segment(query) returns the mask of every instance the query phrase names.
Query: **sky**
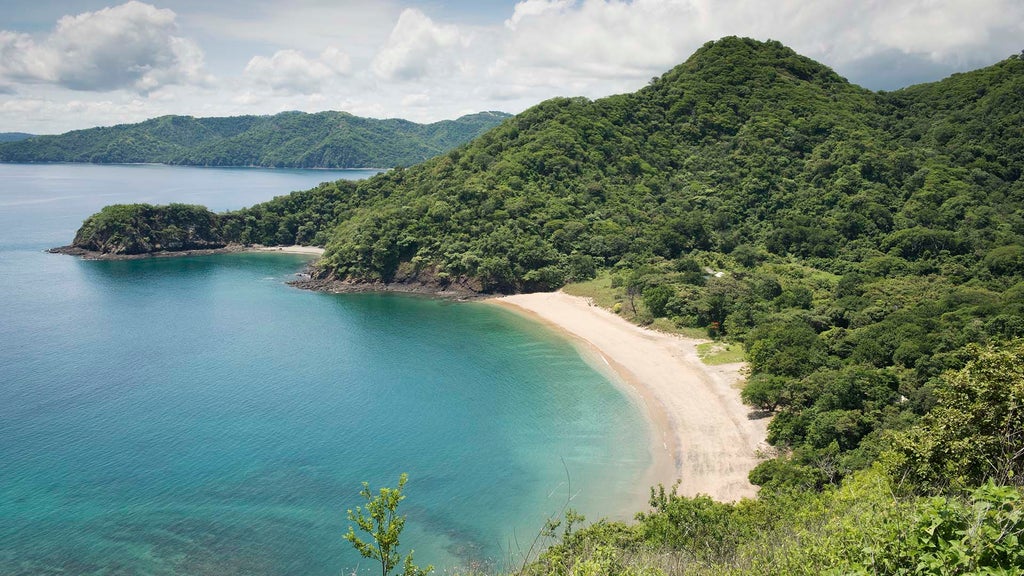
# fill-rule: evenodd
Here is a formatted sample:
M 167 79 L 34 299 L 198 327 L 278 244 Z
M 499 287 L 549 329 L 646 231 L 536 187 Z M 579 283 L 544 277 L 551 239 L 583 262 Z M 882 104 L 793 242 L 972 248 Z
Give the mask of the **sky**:
M 0 0 L 0 132 L 59 133 L 74 129 L 139 121 L 166 114 L 221 116 L 299 111 L 343 110 L 361 116 L 431 122 L 489 109 L 515 113 L 554 96 L 598 97 L 635 90 L 684 60 L 705 42 L 729 35 L 778 40 L 799 52 L 826 64 L 851 81 L 874 90 L 891 90 L 992 64 L 1024 49 L 1024 0 L 337 0 L 12 0 Z

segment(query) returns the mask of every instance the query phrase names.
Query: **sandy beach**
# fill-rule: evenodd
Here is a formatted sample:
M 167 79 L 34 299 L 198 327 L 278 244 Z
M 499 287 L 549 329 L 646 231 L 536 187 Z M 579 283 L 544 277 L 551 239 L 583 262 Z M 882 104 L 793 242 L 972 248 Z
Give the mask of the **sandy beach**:
M 679 492 L 684 495 L 706 494 L 722 502 L 756 496 L 756 488 L 747 481 L 748 472 L 759 462 L 757 451 L 764 448 L 768 418 L 752 419 L 750 408 L 742 404 L 739 397 L 743 363 L 708 367 L 697 357 L 696 346 L 701 341 L 641 328 L 602 308 L 592 305 L 588 299 L 557 292 L 514 295 L 495 299 L 495 303 L 543 321 L 572 336 L 581 346 L 581 351 L 640 400 L 652 425 L 652 454 L 654 463 L 646 479 L 649 485 L 661 483 L 667 487 L 680 480 Z
M 293 246 L 264 246 L 254 247 L 255 250 L 298 254 L 323 255 L 324 251 L 324 248 L 309 246 L 291 245 Z

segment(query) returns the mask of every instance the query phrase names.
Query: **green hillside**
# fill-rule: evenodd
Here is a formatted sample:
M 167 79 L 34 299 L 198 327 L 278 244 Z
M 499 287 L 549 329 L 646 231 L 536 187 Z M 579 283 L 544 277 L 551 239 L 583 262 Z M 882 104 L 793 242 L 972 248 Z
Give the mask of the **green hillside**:
M 55 136 L 40 136 L 22 141 L 0 144 L 0 162 L 19 162 L 159 163 L 207 166 L 254 166 L 308 168 L 347 168 L 408 166 L 440 154 L 477 136 L 509 117 L 500 112 L 485 112 L 430 124 L 420 124 L 398 119 L 379 120 L 358 117 L 342 112 L 324 112 L 318 113 L 286 112 L 271 116 L 248 116 L 213 118 L 196 118 L 189 116 L 164 116 L 140 123 L 75 131 Z
M 651 511 L 634 525 L 606 524 L 565 536 L 534 569 L 543 574 L 767 573 L 1022 573 L 1019 538 L 1024 537 L 1024 393 L 1020 371 L 1024 359 L 1024 121 L 1024 61 L 1015 56 L 983 69 L 890 93 L 870 93 L 778 43 L 729 38 L 706 44 L 688 60 L 635 93 L 601 99 L 563 98 L 546 101 L 445 155 L 364 181 L 329 184 L 219 217 L 222 239 L 269 244 L 314 243 L 327 247 L 313 284 L 422 281 L 441 288 L 453 283 L 488 293 L 545 290 L 588 280 L 633 321 L 671 329 L 698 329 L 744 347 L 750 367 L 744 401 L 773 417 L 768 439 L 778 452 L 750 475 L 763 488 L 758 501 L 732 505 L 654 494 Z

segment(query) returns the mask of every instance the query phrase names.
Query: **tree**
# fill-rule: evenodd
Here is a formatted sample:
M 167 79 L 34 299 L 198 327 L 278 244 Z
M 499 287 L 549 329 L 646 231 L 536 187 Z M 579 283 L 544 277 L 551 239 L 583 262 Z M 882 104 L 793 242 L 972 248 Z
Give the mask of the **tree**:
M 780 406 L 787 407 L 793 395 L 792 383 L 784 377 L 767 374 L 759 374 L 750 378 L 741 392 L 741 398 L 747 404 L 764 411 L 773 412 Z
M 635 316 L 637 313 L 635 302 L 635 296 L 642 294 L 644 283 L 642 274 L 638 271 L 633 271 L 626 281 L 626 291 L 630 304 L 631 310 Z
M 670 299 L 675 295 L 675 291 L 671 287 L 663 285 L 659 285 L 644 290 L 643 296 L 644 303 L 650 313 L 655 317 L 661 317 L 666 315 L 666 307 Z
M 936 388 L 937 404 L 922 420 L 921 424 L 905 432 L 894 435 L 893 447 L 886 459 L 897 477 L 903 477 L 924 488 L 940 491 L 946 487 L 963 488 L 978 485 L 990 478 L 1001 484 L 1024 485 L 1024 341 L 1018 340 L 999 348 L 984 349 L 974 346 L 967 348 L 975 357 L 961 370 L 945 373 L 941 387 Z
M 747 340 L 748 354 L 752 374 L 770 374 L 800 378 L 809 374 L 828 360 L 824 346 L 812 328 L 799 317 L 767 324 L 753 331 Z
M 398 505 L 406 497 L 402 492 L 408 478 L 404 472 L 400 476 L 397 488 L 381 487 L 378 495 L 374 496 L 366 482 L 362 483 L 363 488 L 359 493 L 366 501 L 365 508 L 361 507 L 347 511 L 347 518 L 372 537 L 373 542 L 367 542 L 359 537 L 351 525 L 344 536 L 363 557 L 377 560 L 381 563 L 382 576 L 387 576 L 398 564 L 400 557 L 398 550 L 400 533 L 404 528 L 406 517 L 397 513 Z M 433 566 L 429 565 L 422 570 L 413 563 L 413 550 L 404 558 L 402 576 L 425 576 L 433 571 Z

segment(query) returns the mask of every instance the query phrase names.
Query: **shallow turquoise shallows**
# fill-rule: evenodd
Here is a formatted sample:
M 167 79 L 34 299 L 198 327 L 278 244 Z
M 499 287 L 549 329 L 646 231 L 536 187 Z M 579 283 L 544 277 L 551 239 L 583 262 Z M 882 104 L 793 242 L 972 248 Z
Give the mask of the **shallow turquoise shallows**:
M 581 359 L 572 346 L 550 330 L 492 305 L 384 295 L 329 295 L 292 289 L 285 283 L 304 267 L 305 257 L 281 254 L 245 254 L 95 263 L 42 251 L 69 242 L 81 221 L 104 204 L 135 201 L 200 203 L 217 210 L 238 208 L 329 179 L 367 176 L 366 172 L 195 169 L 154 166 L 0 165 L 0 500 L 0 574 L 333 575 L 380 570 L 358 557 L 341 537 L 348 525 L 344 510 L 358 506 L 360 482 L 393 485 L 402 471 L 410 474 L 402 548 L 415 547 L 417 562 L 452 568 L 482 561 L 501 567 L 516 563 L 530 546 L 547 516 L 559 512 L 569 495 L 589 519 L 620 514 L 643 499 L 642 474 L 649 464 L 647 428 L 634 403 Z

